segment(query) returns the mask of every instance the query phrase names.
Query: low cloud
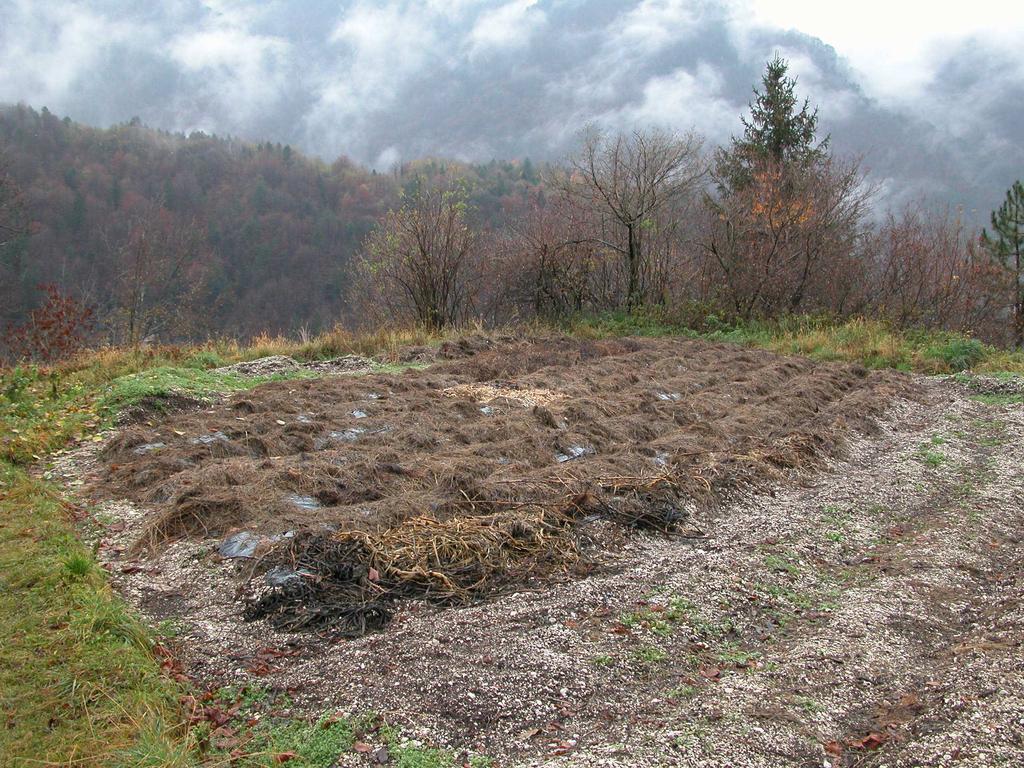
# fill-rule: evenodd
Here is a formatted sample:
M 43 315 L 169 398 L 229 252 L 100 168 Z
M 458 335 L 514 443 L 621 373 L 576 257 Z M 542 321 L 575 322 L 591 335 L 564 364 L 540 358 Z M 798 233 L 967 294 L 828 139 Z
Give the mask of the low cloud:
M 505 50 L 520 48 L 527 44 L 534 31 L 545 22 L 546 16 L 543 10 L 538 7 L 538 0 L 514 0 L 491 10 L 487 10 L 478 17 L 469 33 L 470 49 L 471 57 L 494 49 Z
M 476 160 L 508 156 L 556 157 L 570 147 L 579 128 L 590 121 L 617 128 L 650 123 L 700 131 L 718 142 L 741 130 L 740 120 L 766 59 L 778 51 L 789 60 L 802 96 L 819 105 L 822 124 L 840 150 L 864 155 L 892 199 L 932 191 L 970 207 L 985 208 L 1024 164 L 1019 128 L 1024 122 L 1024 59 L 1020 29 L 953 37 L 952 16 L 940 16 L 923 36 L 898 49 L 909 62 L 898 67 L 870 54 L 873 37 L 850 28 L 829 26 L 829 16 L 812 8 L 798 15 L 811 32 L 827 30 L 837 38 L 820 40 L 783 22 L 788 17 L 747 0 L 381 0 L 326 1 L 188 0 L 141 5 L 121 0 L 84 0 L 57 6 L 25 0 L 0 0 L 4 5 L 0 30 L 0 101 L 22 101 L 96 125 L 140 117 L 154 126 L 182 130 L 193 128 L 291 144 L 329 159 L 343 154 L 382 167 L 398 159 L 437 153 Z M 778 10 L 804 1 L 778 2 Z

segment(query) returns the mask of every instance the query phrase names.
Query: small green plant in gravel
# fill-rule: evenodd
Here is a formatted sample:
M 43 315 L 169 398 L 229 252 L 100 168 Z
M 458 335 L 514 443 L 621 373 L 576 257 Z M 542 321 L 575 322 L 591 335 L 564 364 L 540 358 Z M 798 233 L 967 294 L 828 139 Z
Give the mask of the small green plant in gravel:
M 673 688 L 667 693 L 667 697 L 671 700 L 680 700 L 693 698 L 697 694 L 699 689 L 696 686 L 687 684 L 683 684 Z
M 239 704 L 244 710 L 249 710 L 272 701 L 278 706 L 282 706 L 286 704 L 275 699 L 271 690 L 257 683 L 250 683 L 242 686 L 226 686 L 217 691 L 217 697 L 220 701 L 230 705 Z
M 847 538 L 847 531 L 852 515 L 852 511 L 837 505 L 829 504 L 822 507 L 822 522 L 828 527 L 824 534 L 826 539 L 834 543 L 841 543 Z
M 666 651 L 655 646 L 641 646 L 634 651 L 634 655 L 637 660 L 649 664 L 663 662 L 669 657 Z
M 936 468 L 942 465 L 946 462 L 948 457 L 940 451 L 934 449 L 935 443 L 934 437 L 928 441 L 919 445 L 914 455 L 917 460 L 932 468 Z
M 747 667 L 760 657 L 758 653 L 745 650 L 736 644 L 730 643 L 721 648 L 715 655 L 716 660 L 722 664 L 740 667 Z
M 764 559 L 764 563 L 770 570 L 784 572 L 792 576 L 797 576 L 800 572 L 800 567 L 789 559 L 777 554 L 769 554 Z
M 614 664 L 614 660 L 612 656 L 605 654 L 592 657 L 591 663 L 595 666 L 600 667 L 609 667 Z
M 664 637 L 672 634 L 672 626 L 663 614 L 648 608 L 626 613 L 620 615 L 619 620 L 622 625 L 628 628 L 644 627 L 655 634 Z
M 154 634 L 165 639 L 172 639 L 181 634 L 182 628 L 181 622 L 175 619 L 166 619 L 159 622 L 154 628 Z
M 776 599 L 782 599 L 794 607 L 801 609 L 808 609 L 813 607 L 813 601 L 810 597 L 803 593 L 788 587 L 771 584 L 769 585 L 755 585 L 755 588 L 761 588 L 772 597 Z
M 811 714 L 821 711 L 822 707 L 817 701 L 810 697 L 798 695 L 794 700 L 797 706 L 804 711 Z
M 678 596 L 674 596 L 670 598 L 665 610 L 665 615 L 668 620 L 673 621 L 679 621 L 691 618 L 694 614 L 699 612 L 696 605 L 684 597 Z
M 399 732 L 390 726 L 384 725 L 379 730 L 379 734 L 387 743 L 390 758 L 397 768 L 455 768 L 456 762 L 454 757 L 449 751 L 424 746 L 419 743 L 402 739 Z M 490 765 L 485 756 L 475 756 L 482 761 L 481 765 Z

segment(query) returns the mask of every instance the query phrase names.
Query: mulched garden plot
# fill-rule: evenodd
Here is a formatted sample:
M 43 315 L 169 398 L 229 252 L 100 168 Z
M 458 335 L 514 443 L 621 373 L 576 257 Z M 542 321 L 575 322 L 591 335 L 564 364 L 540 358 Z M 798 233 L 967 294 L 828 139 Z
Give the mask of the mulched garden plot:
M 421 597 L 441 602 L 462 602 L 522 578 L 563 571 L 581 563 L 583 534 L 594 519 L 669 532 L 681 527 L 694 504 L 713 504 L 728 490 L 797 474 L 840 452 L 848 431 L 871 431 L 874 420 L 895 397 L 910 395 L 915 387 L 906 376 L 697 341 L 629 339 L 598 341 L 557 338 L 453 345 L 441 362 L 424 371 L 271 383 L 201 411 L 178 414 L 125 430 L 105 448 L 102 494 L 153 505 L 154 512 L 138 543 L 141 550 L 181 537 L 224 536 L 239 528 L 265 537 L 249 569 L 247 615 L 286 629 L 325 629 L 351 636 L 384 626 L 396 598 Z

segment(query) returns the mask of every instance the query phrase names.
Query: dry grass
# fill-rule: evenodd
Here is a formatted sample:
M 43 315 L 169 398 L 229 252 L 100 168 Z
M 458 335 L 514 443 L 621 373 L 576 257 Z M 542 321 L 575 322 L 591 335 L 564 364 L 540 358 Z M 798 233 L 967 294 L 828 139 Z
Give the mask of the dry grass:
M 477 383 L 467 383 L 445 388 L 441 393 L 446 397 L 460 399 L 467 399 L 480 403 L 489 403 L 500 399 L 511 401 L 528 408 L 550 405 L 562 399 L 564 395 L 549 389 L 524 387 L 499 386 Z

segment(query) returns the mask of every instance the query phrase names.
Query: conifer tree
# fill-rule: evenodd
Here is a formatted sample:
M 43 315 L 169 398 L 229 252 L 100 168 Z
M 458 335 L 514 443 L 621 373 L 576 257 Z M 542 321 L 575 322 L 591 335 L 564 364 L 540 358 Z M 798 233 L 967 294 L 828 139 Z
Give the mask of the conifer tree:
M 1002 205 L 991 214 L 992 234 L 983 229 L 982 241 L 996 262 L 1009 272 L 1009 277 L 1012 288 L 1012 302 L 1013 342 L 1018 347 L 1024 346 L 1024 281 L 1022 273 L 1022 255 L 1024 255 L 1024 185 L 1019 179 L 1010 188 Z
M 818 118 L 818 108 L 811 109 L 806 98 L 798 110 L 798 100 L 795 92 L 797 81 L 787 75 L 788 63 L 777 54 L 767 65 L 762 80 L 763 90 L 754 89 L 754 100 L 750 105 L 750 118 L 742 117 L 744 132 L 742 137 L 732 139 L 732 147 L 718 151 L 717 164 L 719 184 L 726 190 L 737 191 L 750 183 L 754 167 L 767 161 L 783 165 L 797 164 L 801 166 L 808 166 L 827 157 L 829 137 L 816 141 Z

